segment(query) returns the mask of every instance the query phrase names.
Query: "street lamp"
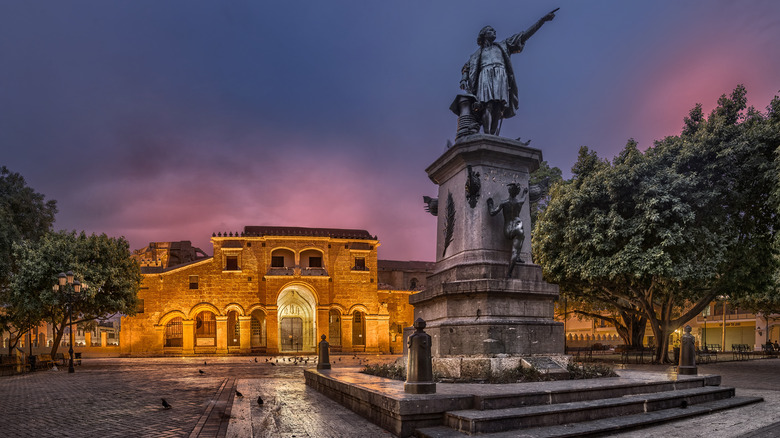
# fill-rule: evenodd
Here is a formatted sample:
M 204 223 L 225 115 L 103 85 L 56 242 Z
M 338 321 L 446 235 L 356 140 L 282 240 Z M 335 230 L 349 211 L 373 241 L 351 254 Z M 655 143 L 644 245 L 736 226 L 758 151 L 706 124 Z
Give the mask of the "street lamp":
M 706 335 L 707 333 L 707 314 L 703 315 L 704 323 L 704 331 L 703 335 L 704 347 L 704 351 L 707 351 Z
M 68 304 L 70 338 L 69 359 L 69 366 L 68 373 L 75 373 L 74 364 L 73 340 L 74 336 L 72 325 L 72 312 L 73 302 L 78 296 L 82 288 L 87 289 L 87 283 L 83 284 L 77 280 L 74 280 L 74 275 L 72 271 L 68 271 L 67 273 L 60 273 L 58 276 L 58 283 L 54 284 L 52 288 L 55 292 L 59 291 L 66 295 Z M 66 285 L 71 287 L 67 288 L 66 289 Z

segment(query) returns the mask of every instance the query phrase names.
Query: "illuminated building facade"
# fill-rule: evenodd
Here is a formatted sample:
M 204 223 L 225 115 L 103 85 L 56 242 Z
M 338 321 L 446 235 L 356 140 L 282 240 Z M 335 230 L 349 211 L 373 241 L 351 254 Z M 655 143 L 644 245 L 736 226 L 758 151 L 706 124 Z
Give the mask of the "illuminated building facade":
M 240 233 L 219 233 L 212 236 L 213 256 L 209 257 L 186 242 L 156 242 L 135 254 L 142 267 L 143 281 L 138 295 L 140 302 L 137 315 L 122 318 L 120 341 L 121 355 L 128 356 L 267 353 L 272 354 L 314 354 L 321 335 L 326 335 L 332 351 L 359 352 L 398 352 L 402 350 L 402 328 L 412 324 L 413 309 L 408 303 L 408 295 L 423 287 L 433 263 L 380 261 L 376 258 L 379 241 L 365 230 L 248 226 Z

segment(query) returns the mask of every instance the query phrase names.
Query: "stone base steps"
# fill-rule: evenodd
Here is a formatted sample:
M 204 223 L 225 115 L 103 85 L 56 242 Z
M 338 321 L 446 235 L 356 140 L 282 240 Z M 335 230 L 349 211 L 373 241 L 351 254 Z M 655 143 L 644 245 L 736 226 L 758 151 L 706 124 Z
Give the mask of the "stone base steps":
M 565 423 L 542 427 L 534 427 L 496 432 L 479 434 L 480 437 L 493 438 L 552 438 L 592 436 L 644 427 L 667 422 L 711 413 L 763 401 L 763 398 L 749 397 L 732 397 L 690 405 L 686 408 L 675 407 L 628 415 L 621 415 L 613 417 L 575 423 Z M 443 426 L 420 428 L 415 431 L 415 436 L 419 438 L 441 438 L 462 436 L 466 437 L 471 435 Z
M 491 410 L 518 407 L 544 405 L 622 397 L 630 395 L 656 393 L 695 388 L 710 387 L 717 387 L 720 383 L 720 376 L 699 376 L 697 377 L 679 381 L 663 380 L 617 384 L 608 384 L 589 387 L 572 387 L 520 392 L 516 393 L 504 393 L 474 396 L 474 404 L 473 409 L 482 410 Z

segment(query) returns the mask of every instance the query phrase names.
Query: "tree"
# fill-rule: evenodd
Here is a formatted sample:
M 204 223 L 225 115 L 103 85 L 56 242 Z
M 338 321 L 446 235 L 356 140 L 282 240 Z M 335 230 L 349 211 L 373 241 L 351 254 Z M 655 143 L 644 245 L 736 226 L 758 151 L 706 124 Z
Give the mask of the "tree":
M 698 105 L 692 110 L 682 134 L 665 138 L 643 153 L 632 139 L 611 164 L 584 148 L 573 169 L 574 179 L 553 189 L 548 207 L 539 217 L 533 237 L 535 258 L 544 270 L 545 277 L 578 296 L 648 321 L 656 339 L 656 361 L 666 360 L 669 334 L 699 313 L 718 295 L 745 296 L 763 293 L 773 287 L 773 276 L 777 269 L 777 254 L 772 244 L 778 224 L 769 196 L 775 185 L 774 153 L 779 145 L 777 118 L 771 110 L 766 116 L 751 108 L 745 113 L 745 88 L 739 85 L 730 97 L 722 96 L 716 109 L 705 120 Z
M 89 288 L 83 290 L 72 304 L 74 324 L 112 316 L 118 313 L 134 315 L 137 307 L 137 293 L 141 280 L 140 267 L 131 257 L 128 242 L 123 238 L 114 238 L 104 235 L 89 235 L 73 232 L 49 233 L 36 243 L 25 241 L 15 246 L 14 256 L 18 259 L 18 270 L 13 277 L 10 297 L 12 303 L 20 308 L 40 312 L 44 320 L 51 322 L 55 332 L 51 354 L 55 356 L 68 322 L 67 297 L 61 292 L 51 290 L 60 272 L 73 271 L 79 281 L 87 283 Z
M 35 241 L 51 229 L 57 209 L 55 200 L 45 201 L 45 197 L 28 186 L 20 174 L 10 171 L 3 165 L 0 169 L 0 332 L 5 331 L 9 333 L 9 354 L 24 334 L 40 323 L 40 315 L 33 309 L 22 310 L 18 307 L 10 304 L 7 299 L 9 283 L 12 275 L 16 268 L 12 252 L 14 244 L 27 240 Z

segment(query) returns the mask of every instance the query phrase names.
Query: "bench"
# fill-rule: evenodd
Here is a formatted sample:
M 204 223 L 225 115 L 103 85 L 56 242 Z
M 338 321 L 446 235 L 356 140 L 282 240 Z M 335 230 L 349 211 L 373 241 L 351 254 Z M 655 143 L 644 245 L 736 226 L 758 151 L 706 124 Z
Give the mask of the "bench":
M 746 344 L 732 344 L 732 352 L 734 360 L 745 360 L 749 359 L 753 352 L 751 348 Z
M 20 357 L 15 355 L 2 355 L 0 358 L 0 375 L 12 375 L 16 374 L 21 371 L 25 366 Z
M 50 354 L 42 354 L 36 357 L 36 369 L 50 369 L 53 367 L 54 363 Z
M 54 358 L 54 362 L 59 362 L 60 366 L 65 366 L 67 360 L 67 356 L 66 358 L 65 353 L 59 352 L 58 354 L 57 352 Z
M 713 350 L 706 348 L 702 350 L 697 348 L 696 351 L 696 363 L 704 363 L 717 362 L 717 352 Z
M 592 347 L 566 347 L 566 354 L 573 355 L 576 361 L 592 361 Z
M 655 355 L 655 351 L 653 347 L 631 348 L 626 348 L 628 347 L 620 349 L 621 357 L 621 362 L 624 364 L 630 363 L 630 360 L 633 356 L 635 363 L 639 364 L 644 363 L 644 359 L 646 355 L 652 362 Z

